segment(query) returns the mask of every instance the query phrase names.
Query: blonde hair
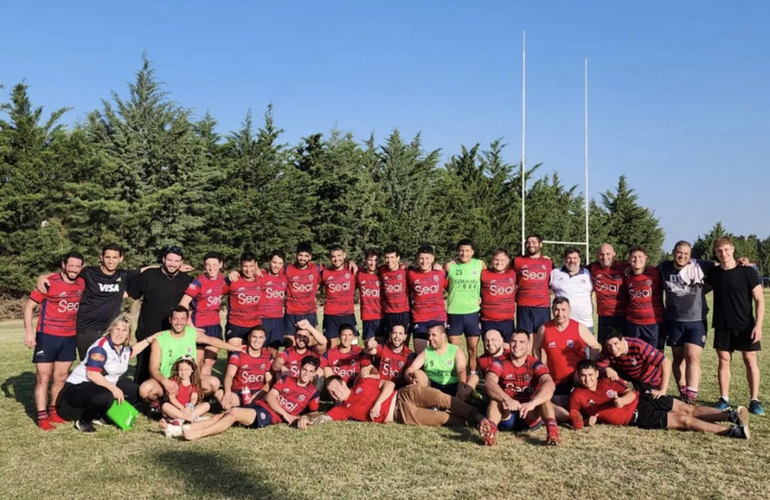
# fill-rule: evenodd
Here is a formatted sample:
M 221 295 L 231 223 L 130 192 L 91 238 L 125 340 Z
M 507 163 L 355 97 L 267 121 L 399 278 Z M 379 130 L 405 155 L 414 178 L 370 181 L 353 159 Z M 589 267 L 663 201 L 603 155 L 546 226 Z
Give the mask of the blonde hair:
M 107 327 L 103 337 L 107 337 L 110 336 L 113 330 L 117 325 L 122 324 L 127 325 L 128 329 L 128 334 L 125 341 L 121 345 L 125 347 L 129 346 L 132 332 L 131 329 L 132 324 L 130 318 L 124 315 L 122 315 L 115 318 Z

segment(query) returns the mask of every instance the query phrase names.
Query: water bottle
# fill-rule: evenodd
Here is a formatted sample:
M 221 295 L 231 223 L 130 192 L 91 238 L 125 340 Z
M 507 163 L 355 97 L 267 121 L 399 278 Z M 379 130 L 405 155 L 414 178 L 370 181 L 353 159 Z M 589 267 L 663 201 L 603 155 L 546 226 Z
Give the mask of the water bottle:
M 247 386 L 246 386 L 241 389 L 241 397 L 243 404 L 249 404 L 251 399 L 251 392 L 249 387 Z

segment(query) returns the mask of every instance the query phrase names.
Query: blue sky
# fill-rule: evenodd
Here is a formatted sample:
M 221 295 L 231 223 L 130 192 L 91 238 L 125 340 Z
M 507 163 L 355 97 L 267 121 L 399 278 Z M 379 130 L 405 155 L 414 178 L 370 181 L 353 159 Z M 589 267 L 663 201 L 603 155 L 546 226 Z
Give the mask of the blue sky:
M 626 174 L 641 203 L 655 210 L 666 233 L 666 248 L 679 239 L 694 239 L 720 220 L 735 234 L 770 235 L 767 197 L 770 150 L 770 29 L 770 4 L 762 2 L 613 2 L 404 2 L 183 2 L 11 2 L 3 7 L 3 28 L 0 32 L 0 80 L 7 88 L 26 78 L 34 102 L 49 111 L 66 105 L 73 108 L 64 121 L 75 124 L 115 91 L 124 96 L 145 49 L 173 98 L 200 116 L 208 110 L 218 119 L 222 134 L 237 128 L 250 107 L 258 118 L 271 101 L 286 142 L 295 143 L 304 135 L 337 127 L 363 139 L 373 132 L 380 141 L 396 127 L 408 138 L 421 131 L 426 149 L 441 148 L 445 159 L 463 145 L 484 144 L 503 136 L 509 161 L 518 163 L 521 153 L 521 33 L 527 31 L 527 164 L 543 163 L 542 173 L 558 172 L 565 184 L 583 184 L 583 59 L 589 58 L 590 100 L 590 185 L 592 196 L 615 185 L 620 174 Z

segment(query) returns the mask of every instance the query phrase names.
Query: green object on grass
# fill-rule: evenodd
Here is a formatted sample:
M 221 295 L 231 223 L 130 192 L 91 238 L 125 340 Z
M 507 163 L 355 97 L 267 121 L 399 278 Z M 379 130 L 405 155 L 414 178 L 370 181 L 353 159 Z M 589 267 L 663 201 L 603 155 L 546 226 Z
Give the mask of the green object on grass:
M 117 426 L 123 430 L 131 429 L 139 413 L 131 404 L 125 401 L 119 404 L 115 400 L 112 405 L 108 410 L 106 414 Z

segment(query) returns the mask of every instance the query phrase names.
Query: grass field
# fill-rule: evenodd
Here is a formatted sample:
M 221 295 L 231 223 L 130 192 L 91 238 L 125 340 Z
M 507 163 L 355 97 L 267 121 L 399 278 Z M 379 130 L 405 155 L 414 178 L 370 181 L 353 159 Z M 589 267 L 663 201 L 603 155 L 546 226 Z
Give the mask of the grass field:
M 578 432 L 562 428 L 562 444 L 558 448 L 543 446 L 545 430 L 517 436 L 502 433 L 495 448 L 483 448 L 475 430 L 352 423 L 336 423 L 303 432 L 281 425 L 256 431 L 234 428 L 223 435 L 191 443 L 167 439 L 157 431 L 157 424 L 141 416 L 134 430 L 124 432 L 109 426 L 92 435 L 81 434 L 68 425 L 44 434 L 35 427 L 32 394 L 35 378 L 30 352 L 23 346 L 21 321 L 0 322 L 0 382 L 3 390 L 0 396 L 1 498 L 48 499 L 128 498 L 332 499 L 373 499 L 636 498 L 770 498 L 770 417 L 751 417 L 752 440 L 748 442 L 700 434 L 600 426 Z M 703 360 L 704 372 L 700 400 L 709 404 L 717 400 L 716 358 L 709 341 Z M 733 362 L 732 404 L 747 404 L 748 398 L 743 365 L 739 357 Z M 764 375 L 770 373 L 770 357 L 759 356 Z M 770 321 L 766 317 L 764 333 L 770 336 Z

